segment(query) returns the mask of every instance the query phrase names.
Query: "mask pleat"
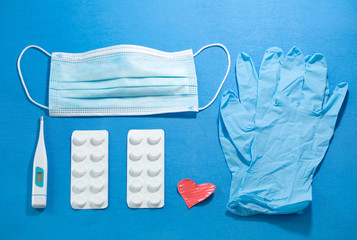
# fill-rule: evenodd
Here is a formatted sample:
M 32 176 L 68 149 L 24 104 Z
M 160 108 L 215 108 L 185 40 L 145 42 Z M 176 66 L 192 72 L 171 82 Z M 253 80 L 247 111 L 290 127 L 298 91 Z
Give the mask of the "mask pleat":
M 136 97 L 155 96 L 163 96 L 178 95 L 182 95 L 189 94 L 189 86 L 164 86 L 162 87 L 136 87 L 118 88 L 96 89 L 92 89 L 84 91 L 80 90 L 62 90 L 57 93 L 59 97 L 68 98 L 110 98 Z
M 58 81 L 68 82 L 95 81 L 102 79 L 131 78 L 166 78 L 189 77 L 190 74 L 187 70 L 187 61 L 177 60 L 168 60 L 150 56 L 143 56 L 132 54 L 127 54 L 123 55 L 115 55 L 97 59 L 87 60 L 83 62 L 61 62 L 60 72 Z M 52 61 L 61 61 L 55 59 Z
M 66 81 L 58 81 L 56 85 L 51 89 L 62 90 L 78 90 L 97 89 L 115 88 L 146 87 L 151 87 L 155 86 L 159 87 L 172 86 L 179 86 L 186 85 L 186 86 L 190 85 L 188 77 L 175 78 L 169 77 L 165 77 L 163 78 L 120 78 L 108 79 L 97 81 L 83 82 L 85 81 L 74 81 L 70 82 Z
M 160 96 L 160 101 L 156 101 L 157 97 L 135 97 L 135 106 L 132 106 L 133 98 L 111 98 L 81 99 L 77 99 L 74 101 L 70 98 L 62 98 L 60 103 L 59 101 L 57 108 L 85 108 L 89 109 L 100 108 L 126 108 L 129 106 L 132 108 L 138 108 L 142 109 L 148 107 L 152 108 L 165 106 L 166 107 L 192 106 L 192 102 L 196 102 L 198 98 L 194 95 L 178 95 L 174 96 Z M 178 101 L 181 104 L 177 104 Z

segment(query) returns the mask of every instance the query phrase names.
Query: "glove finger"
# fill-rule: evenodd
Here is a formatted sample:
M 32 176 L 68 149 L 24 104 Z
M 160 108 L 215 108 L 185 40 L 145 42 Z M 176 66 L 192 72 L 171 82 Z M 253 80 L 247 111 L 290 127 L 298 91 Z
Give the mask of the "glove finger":
M 305 69 L 305 64 L 304 57 L 301 51 L 297 47 L 293 47 L 288 53 L 285 58 L 281 71 L 280 78 L 277 89 L 277 92 L 280 92 L 287 96 L 294 102 L 299 102 L 301 97 L 301 91 L 303 80 L 304 73 Z
M 306 151 L 306 152 L 302 154 L 301 159 L 308 160 L 312 166 L 311 170 L 311 174 L 314 174 L 315 170 L 318 165 L 322 160 L 328 148 L 331 139 L 333 135 L 338 114 L 343 103 L 347 90 L 347 83 L 340 83 L 335 89 L 335 90 L 328 102 L 325 109 L 323 111 L 324 114 L 321 120 L 321 124 L 318 125 L 314 132 L 314 140 L 312 146 L 313 152 Z
M 304 78 L 304 84 L 302 90 L 302 95 L 301 106 L 308 109 L 315 111 L 321 111 L 323 103 L 327 89 L 326 90 L 327 84 L 327 67 L 325 59 L 322 54 L 316 54 L 307 60 L 306 64 Z
M 326 104 L 325 108 L 323 109 L 325 122 L 332 128 L 334 129 L 338 115 L 346 95 L 348 87 L 348 83 L 344 82 L 337 85 L 332 95 Z
M 326 105 L 330 92 L 328 79 L 326 82 L 326 86 L 324 96 L 323 103 L 323 107 L 325 107 L 325 103 Z M 307 55 L 306 57 L 305 55 L 305 63 L 307 63 L 311 57 L 311 55 Z
M 258 80 L 257 74 L 250 56 L 248 54 L 241 52 L 237 59 L 236 69 L 236 73 L 239 90 L 239 97 L 241 102 L 244 106 L 247 111 L 250 115 L 254 115 L 257 98 L 257 88 Z
M 263 116 L 267 108 L 271 105 L 273 97 L 280 75 L 280 71 L 283 59 L 283 53 L 281 49 L 277 47 L 273 47 L 266 50 L 260 69 L 259 76 L 258 91 L 257 110 L 257 114 Z

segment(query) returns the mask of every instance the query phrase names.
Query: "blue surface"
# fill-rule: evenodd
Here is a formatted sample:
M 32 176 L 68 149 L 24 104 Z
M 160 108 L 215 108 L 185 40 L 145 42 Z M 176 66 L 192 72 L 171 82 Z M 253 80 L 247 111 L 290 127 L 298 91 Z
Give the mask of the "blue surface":
M 0 122 L 2 127 L 0 148 L 3 154 L 0 166 L 3 185 L 0 200 L 0 239 L 7 239 L 206 239 L 351 239 L 356 237 L 357 195 L 356 127 L 357 115 L 356 79 L 357 65 L 357 1 L 263 1 L 217 1 L 213 4 L 206 1 L 186 1 L 151 3 L 136 1 L 28 1 L 0 1 L 1 57 L 1 89 L 0 100 L 3 113 Z M 257 69 L 265 50 L 272 46 L 279 46 L 286 52 L 296 44 L 306 55 L 319 52 L 325 55 L 332 90 L 339 82 L 345 81 L 349 83 L 349 93 L 331 145 L 313 183 L 313 203 L 303 215 L 236 217 L 226 212 L 230 180 L 230 174 L 218 142 L 217 123 L 219 100 L 195 117 L 176 116 L 79 118 L 45 118 L 45 138 L 49 162 L 48 199 L 47 208 L 41 212 L 31 208 L 31 193 L 32 161 L 37 140 L 39 117 L 47 113 L 28 102 L 20 83 L 16 70 L 17 56 L 26 45 L 37 44 L 49 51 L 80 52 L 118 44 L 137 44 L 165 51 L 176 51 L 192 48 L 195 52 L 202 46 L 214 42 L 224 43 L 231 52 L 233 64 L 240 51 L 245 51 L 254 59 Z M 165 207 L 159 210 L 133 210 L 126 207 L 126 134 L 132 128 L 163 128 L 166 134 Z M 70 205 L 70 137 L 73 130 L 107 129 L 110 135 L 110 159 L 109 207 L 103 211 L 73 211 Z M 208 50 L 195 59 L 198 78 L 200 107 L 208 102 L 214 94 L 225 72 L 226 62 L 224 53 L 219 48 Z M 32 97 L 41 103 L 47 102 L 48 82 L 48 57 L 31 49 L 23 58 L 23 73 Z M 184 178 L 190 178 L 198 183 L 213 182 L 217 188 L 213 196 L 207 201 L 188 210 L 176 189 L 177 183 Z M 232 68 L 223 90 L 232 89 L 236 92 L 235 73 Z

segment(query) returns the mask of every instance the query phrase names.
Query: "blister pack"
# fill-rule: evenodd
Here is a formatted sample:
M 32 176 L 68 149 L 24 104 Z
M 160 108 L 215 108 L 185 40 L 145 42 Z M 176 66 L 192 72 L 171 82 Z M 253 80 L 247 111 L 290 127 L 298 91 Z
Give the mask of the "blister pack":
M 108 133 L 105 129 L 98 131 L 75 131 L 72 133 L 71 144 L 71 205 L 73 209 L 105 209 L 108 205 Z
M 162 208 L 164 205 L 164 130 L 130 130 L 127 139 L 127 205 L 131 208 Z

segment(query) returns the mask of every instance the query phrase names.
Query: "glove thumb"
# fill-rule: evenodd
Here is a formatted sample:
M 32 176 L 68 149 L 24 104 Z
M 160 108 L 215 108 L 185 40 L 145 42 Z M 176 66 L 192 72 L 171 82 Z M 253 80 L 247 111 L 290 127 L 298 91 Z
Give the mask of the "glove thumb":
M 323 111 L 325 112 L 324 115 L 327 124 L 333 129 L 335 128 L 336 121 L 340 110 L 346 95 L 348 87 L 348 83 L 344 82 L 337 85 L 332 95 L 328 101 Z
M 220 109 L 220 122 L 221 126 L 220 131 L 222 137 L 221 140 L 229 139 L 229 142 L 225 141 L 221 141 L 221 146 L 224 151 L 233 151 L 233 148 L 239 152 L 239 160 L 245 164 L 249 164 L 251 157 L 251 149 L 252 143 L 254 139 L 254 122 L 251 115 L 249 115 L 237 97 L 233 92 L 228 91 L 223 94 Z M 231 143 L 235 147 L 229 146 Z M 235 162 L 233 161 L 227 161 L 230 166 L 229 162 Z
M 252 129 L 254 126 L 254 117 L 251 113 L 246 111 L 246 110 L 239 100 L 237 96 L 232 92 L 231 91 L 227 91 L 223 93 L 223 94 L 220 107 L 220 113 L 224 121 L 225 121 L 229 122 L 229 126 L 237 126 L 241 129 L 248 130 Z M 226 129 L 229 131 L 232 129 Z

